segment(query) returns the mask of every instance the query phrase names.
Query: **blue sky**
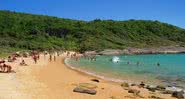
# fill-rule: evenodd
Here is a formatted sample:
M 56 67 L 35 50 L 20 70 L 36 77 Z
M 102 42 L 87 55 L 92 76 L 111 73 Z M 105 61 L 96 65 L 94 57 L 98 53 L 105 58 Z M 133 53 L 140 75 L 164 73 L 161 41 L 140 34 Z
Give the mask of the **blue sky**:
M 97 18 L 102 19 L 126 20 L 131 19 L 155 20 L 157 20 L 175 25 L 180 27 L 185 28 L 185 0 L 0 0 L 0 9 L 3 10 L 8 10 L 20 12 L 24 12 L 36 14 L 42 14 L 64 18 L 76 19 L 81 20 L 92 20 Z

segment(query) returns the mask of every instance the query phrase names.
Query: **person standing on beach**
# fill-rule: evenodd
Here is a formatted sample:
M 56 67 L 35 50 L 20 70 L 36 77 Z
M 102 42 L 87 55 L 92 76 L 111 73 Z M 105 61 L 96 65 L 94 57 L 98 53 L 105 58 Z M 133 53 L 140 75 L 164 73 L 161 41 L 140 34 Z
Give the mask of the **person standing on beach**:
M 52 60 L 52 55 L 50 54 L 49 59 L 50 63 Z
M 56 56 L 54 54 L 54 61 L 56 61 Z
M 67 52 L 67 56 L 71 55 L 70 54 L 70 52 Z
M 39 53 L 37 57 L 39 61 L 40 58 L 40 54 Z
M 37 56 L 35 55 L 33 55 L 33 59 L 36 65 L 37 61 Z
M 57 56 L 60 56 L 60 52 L 58 50 L 57 52 Z

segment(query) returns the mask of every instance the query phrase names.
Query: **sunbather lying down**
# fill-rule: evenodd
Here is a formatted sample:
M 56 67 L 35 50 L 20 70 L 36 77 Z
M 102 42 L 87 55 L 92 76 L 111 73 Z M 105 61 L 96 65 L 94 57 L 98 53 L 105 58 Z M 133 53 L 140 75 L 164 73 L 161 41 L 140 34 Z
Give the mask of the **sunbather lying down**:
M 12 71 L 12 67 L 9 65 L 4 64 L 0 64 L 0 72 L 6 73 L 10 73 Z
M 28 66 L 23 59 L 22 62 L 19 64 L 22 66 Z
M 5 63 L 5 60 L 0 60 L 0 64 Z

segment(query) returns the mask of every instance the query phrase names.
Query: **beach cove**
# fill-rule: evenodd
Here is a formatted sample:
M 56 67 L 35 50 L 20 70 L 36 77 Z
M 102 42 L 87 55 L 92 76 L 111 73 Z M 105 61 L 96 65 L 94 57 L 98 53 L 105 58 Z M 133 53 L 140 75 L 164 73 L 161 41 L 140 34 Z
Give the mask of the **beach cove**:
M 0 98 L 3 99 L 96 99 L 137 99 L 144 98 L 148 99 L 149 97 L 154 96 L 159 97 L 163 99 L 174 99 L 176 98 L 172 98 L 170 94 L 162 94 L 159 92 L 151 92 L 144 88 L 140 88 L 136 86 L 132 86 L 131 88 L 136 89 L 140 91 L 140 95 L 141 97 L 136 96 L 131 93 L 128 93 L 128 90 L 124 89 L 121 85 L 121 83 L 116 83 L 97 78 L 93 76 L 85 74 L 84 73 L 72 70 L 65 65 L 64 62 L 65 55 L 59 56 L 57 57 L 55 62 L 53 61 L 49 62 L 49 56 L 40 55 L 40 59 L 36 65 L 34 62 L 31 58 L 26 58 L 25 60 L 28 65 L 29 63 L 29 66 L 19 66 L 20 59 L 13 63 L 10 64 L 13 65 L 13 70 L 16 72 L 7 74 L 1 73 L 0 78 L 1 78 L 0 85 L 1 93 Z M 97 93 L 96 95 L 92 95 L 81 93 L 77 93 L 72 91 L 79 83 L 90 83 L 96 85 L 97 87 L 96 89 Z M 91 79 L 97 79 L 101 82 L 97 82 L 91 81 Z

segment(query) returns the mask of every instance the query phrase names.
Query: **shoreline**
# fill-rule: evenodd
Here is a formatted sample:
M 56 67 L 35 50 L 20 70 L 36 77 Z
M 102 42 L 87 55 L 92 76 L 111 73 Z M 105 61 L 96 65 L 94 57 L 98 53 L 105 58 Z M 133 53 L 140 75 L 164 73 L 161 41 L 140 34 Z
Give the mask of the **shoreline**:
M 132 99 L 143 99 L 130 93 L 121 86 L 121 83 L 117 83 L 108 81 L 77 71 L 73 70 L 66 66 L 64 62 L 65 56 L 65 55 L 57 57 L 56 56 L 56 61 L 53 61 L 49 62 L 49 56 L 43 57 L 45 56 L 41 55 L 40 59 L 36 65 L 31 58 L 31 57 L 25 59 L 26 63 L 30 64 L 27 66 L 20 67 L 18 63 L 21 59 L 21 58 L 13 64 L 16 66 L 15 73 L 8 74 L 4 74 L 0 76 L 2 80 L 1 81 L 0 87 L 3 91 L 0 92 L 1 93 L 0 98 L 5 99 L 12 99 L 12 97 L 15 99 L 70 99 L 110 99 Z M 96 85 L 98 87 L 95 89 L 98 93 L 96 95 L 92 95 L 80 93 L 73 92 L 73 90 L 79 83 L 88 83 Z M 146 89 L 142 88 L 138 88 L 137 86 L 130 86 L 129 88 L 135 89 L 140 91 L 140 95 L 146 99 L 148 99 L 149 96 L 153 96 L 160 97 L 164 99 L 176 99 L 170 96 L 172 95 L 170 95 L 163 94 L 156 92 L 155 94 L 150 92 Z M 96 83 L 98 82 L 90 81 L 93 79 L 97 79 L 101 82 Z M 5 78 L 10 77 L 15 79 L 7 79 Z
M 94 73 L 83 70 L 81 70 L 69 65 L 66 63 L 65 62 L 66 59 L 71 59 L 69 58 L 64 58 L 64 64 L 67 68 L 71 70 L 79 73 L 85 76 L 89 76 L 94 78 L 97 79 L 103 80 L 105 82 L 117 84 L 121 84 L 122 83 L 127 81 L 125 80 L 123 80 L 111 78 L 110 79 L 106 77 L 99 75 L 97 75 Z
M 125 80 L 114 78 L 107 77 L 99 75 L 94 72 L 91 72 L 84 70 L 79 69 L 74 67 L 75 66 L 71 66 L 65 62 L 68 60 L 70 60 L 70 58 L 64 58 L 64 63 L 66 66 L 67 67 L 70 69 L 80 73 L 84 73 L 82 74 L 86 75 L 98 78 L 109 82 L 118 83 L 116 84 L 124 83 L 128 83 L 129 85 L 136 84 L 134 85 L 138 85 L 141 83 L 138 81 L 133 81 Z M 145 82 L 146 85 L 153 86 L 157 86 L 162 84 L 160 84 L 156 85 L 158 84 L 149 84 Z M 176 88 L 180 90 L 180 89 L 184 91 L 185 93 L 185 89 L 183 89 L 179 87 L 172 86 L 170 87 Z

